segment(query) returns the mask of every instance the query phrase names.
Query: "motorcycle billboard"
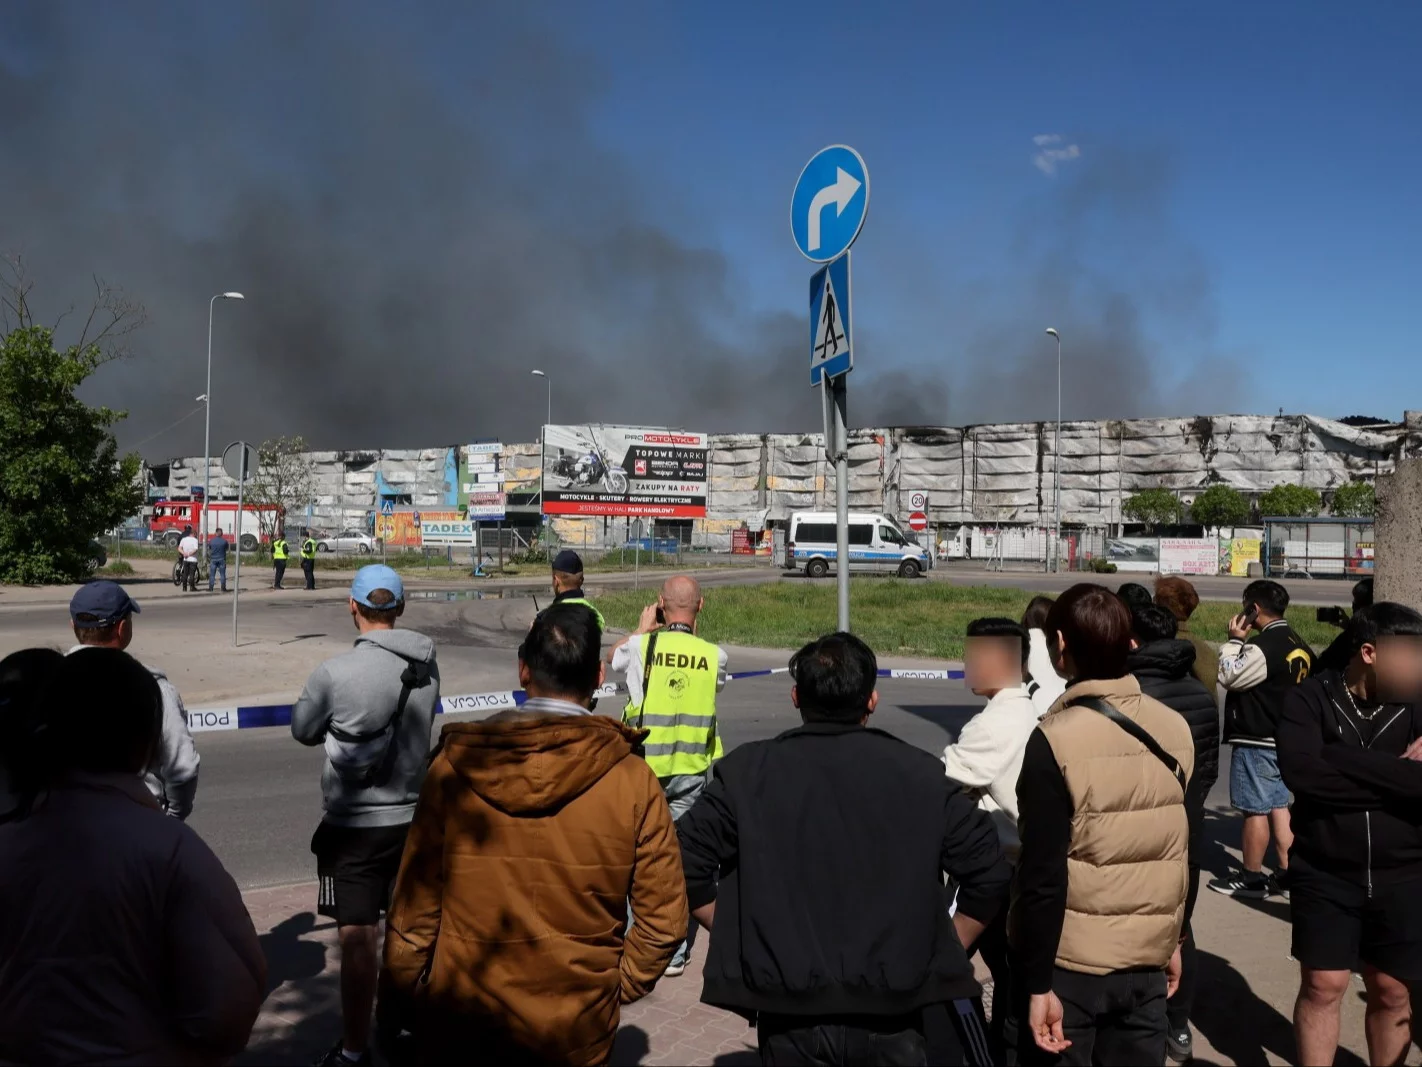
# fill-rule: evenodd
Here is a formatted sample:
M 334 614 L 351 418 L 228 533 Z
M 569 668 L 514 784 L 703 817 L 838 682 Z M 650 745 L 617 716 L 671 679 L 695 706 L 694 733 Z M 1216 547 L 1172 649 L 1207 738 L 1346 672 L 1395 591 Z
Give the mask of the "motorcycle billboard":
M 707 434 L 673 430 L 617 426 L 580 425 L 545 427 L 542 466 L 544 515 L 641 516 L 657 518 L 705 518 L 708 465 Z

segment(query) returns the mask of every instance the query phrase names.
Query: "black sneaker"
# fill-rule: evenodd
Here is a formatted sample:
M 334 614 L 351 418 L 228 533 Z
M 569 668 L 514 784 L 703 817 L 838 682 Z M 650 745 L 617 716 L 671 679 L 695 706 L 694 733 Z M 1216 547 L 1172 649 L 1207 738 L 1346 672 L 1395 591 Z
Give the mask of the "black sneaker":
M 358 1060 L 351 1060 L 343 1054 L 343 1041 L 338 1039 L 336 1043 L 324 1054 L 312 1062 L 314 1067 L 371 1067 L 372 1059 L 369 1050 L 365 1051 Z
M 1268 879 L 1269 891 L 1271 895 L 1281 897 L 1286 900 L 1290 899 L 1288 875 L 1288 869 L 1282 869 L 1272 872 Z
M 1207 885 L 1210 890 L 1227 896 L 1263 900 L 1270 894 L 1270 881 L 1262 874 L 1251 874 L 1241 873 L 1233 877 L 1212 879 Z
M 1172 1062 L 1179 1063 L 1185 1063 L 1192 1059 L 1193 1053 L 1193 1044 L 1192 1033 L 1188 1026 L 1177 1030 L 1169 1030 L 1167 1034 L 1167 1055 Z

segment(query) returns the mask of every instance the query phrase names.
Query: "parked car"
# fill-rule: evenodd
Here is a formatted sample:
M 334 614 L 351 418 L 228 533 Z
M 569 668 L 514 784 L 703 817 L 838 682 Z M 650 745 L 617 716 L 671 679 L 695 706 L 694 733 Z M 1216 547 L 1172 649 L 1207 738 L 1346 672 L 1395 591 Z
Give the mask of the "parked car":
M 317 552 L 348 552 L 367 554 L 374 552 L 379 546 L 375 538 L 358 530 L 350 529 L 335 535 L 317 538 Z

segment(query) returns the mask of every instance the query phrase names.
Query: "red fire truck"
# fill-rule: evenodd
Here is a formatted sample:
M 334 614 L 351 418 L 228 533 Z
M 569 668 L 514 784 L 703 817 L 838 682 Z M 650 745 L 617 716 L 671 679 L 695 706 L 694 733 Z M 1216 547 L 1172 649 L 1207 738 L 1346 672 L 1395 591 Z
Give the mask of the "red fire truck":
M 229 537 L 236 532 L 237 503 L 232 501 L 215 501 L 209 504 L 200 498 L 161 500 L 153 503 L 150 527 L 152 541 L 176 547 L 183 535 L 184 527 L 191 526 L 196 536 L 202 533 L 202 514 L 205 507 L 208 512 L 207 531 L 209 537 L 220 526 Z M 282 525 L 284 510 L 277 505 L 244 504 L 241 527 L 241 548 L 250 551 L 270 540 L 271 532 Z

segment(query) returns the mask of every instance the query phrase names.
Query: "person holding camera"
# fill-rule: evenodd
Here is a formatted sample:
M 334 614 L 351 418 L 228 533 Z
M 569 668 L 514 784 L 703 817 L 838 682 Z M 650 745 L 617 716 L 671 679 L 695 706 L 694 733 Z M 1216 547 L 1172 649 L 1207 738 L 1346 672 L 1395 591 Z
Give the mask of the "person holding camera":
M 622 718 L 625 724 L 648 733 L 643 746 L 644 757 L 663 787 L 674 820 L 681 819 L 704 790 L 712 763 L 723 755 L 723 744 L 717 729 L 716 698 L 726 679 L 727 652 L 696 635 L 697 619 L 705 603 L 698 583 L 689 576 L 676 576 L 666 580 L 656 603 L 644 609 L 636 631 L 619 641 L 607 655 L 612 669 L 625 673 L 629 699 Z M 687 936 L 665 974 L 672 978 L 685 972 L 695 938 L 695 924 L 689 925 Z
M 1347 611 L 1340 607 L 1318 607 L 1316 614 L 1316 621 L 1336 626 L 1342 631 L 1319 657 L 1315 665 L 1314 673 L 1318 674 L 1325 670 L 1344 671 L 1350 663 L 1352 651 L 1347 631 L 1350 619 Z M 1352 610 L 1354 617 L 1363 609 L 1372 605 L 1374 600 L 1373 588 L 1374 580 L 1369 576 L 1357 582 L 1352 588 Z
M 1225 688 L 1224 741 L 1232 746 L 1230 778 L 1231 804 L 1245 817 L 1242 832 L 1242 869 L 1237 875 L 1214 878 L 1207 887 L 1220 894 L 1255 899 L 1287 894 L 1288 853 L 1292 841 L 1288 789 L 1280 775 L 1274 735 L 1285 700 L 1293 688 L 1311 676 L 1315 654 L 1284 618 L 1290 600 L 1287 590 L 1276 581 L 1258 580 L 1247 585 L 1242 594 L 1243 611 L 1229 622 L 1229 638 L 1219 649 L 1219 684 Z M 1273 876 L 1264 875 L 1263 863 L 1272 832 L 1278 864 Z

